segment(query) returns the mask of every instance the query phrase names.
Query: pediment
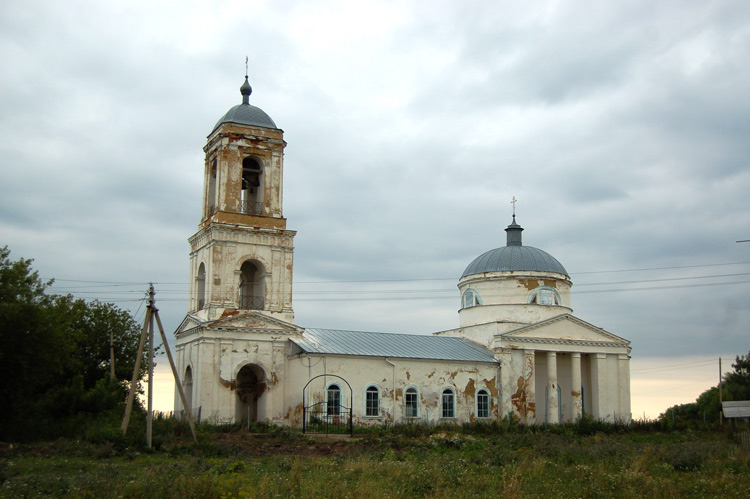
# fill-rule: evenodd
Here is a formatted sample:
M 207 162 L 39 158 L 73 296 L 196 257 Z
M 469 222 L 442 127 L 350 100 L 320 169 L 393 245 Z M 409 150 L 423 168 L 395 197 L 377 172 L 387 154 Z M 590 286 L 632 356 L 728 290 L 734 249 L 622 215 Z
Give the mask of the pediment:
M 259 332 L 279 332 L 285 334 L 302 335 L 303 328 L 287 322 L 256 312 L 246 312 L 226 316 L 210 322 L 204 323 L 204 326 L 212 329 L 255 330 Z
M 197 328 L 205 323 L 193 315 L 187 314 L 183 320 L 175 331 L 175 335 Z
M 529 341 L 538 342 L 547 340 L 556 343 L 585 343 L 608 344 L 615 346 L 627 346 L 631 342 L 597 327 L 570 314 L 564 314 L 542 321 L 521 327 L 499 335 L 502 340 L 513 341 Z

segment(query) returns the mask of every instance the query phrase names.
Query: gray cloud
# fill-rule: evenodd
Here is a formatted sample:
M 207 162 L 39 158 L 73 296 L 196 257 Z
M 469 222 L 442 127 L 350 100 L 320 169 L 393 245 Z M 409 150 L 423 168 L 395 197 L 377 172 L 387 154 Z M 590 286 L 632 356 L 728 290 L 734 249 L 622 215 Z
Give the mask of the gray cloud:
M 582 6 L 542 2 L 502 5 L 439 3 L 334 4 L 168 5 L 133 2 L 82 2 L 77 10 L 56 2 L 9 1 L 0 14 L 0 106 L 0 235 L 16 257 L 34 258 L 41 275 L 59 278 L 54 288 L 113 300 L 135 311 L 148 281 L 155 281 L 165 326 L 175 328 L 186 310 L 189 238 L 199 223 L 203 175 L 203 145 L 216 120 L 240 99 L 245 54 L 249 54 L 253 103 L 264 109 L 285 132 L 285 215 L 295 238 L 295 308 L 300 325 L 424 333 L 458 326 L 456 280 L 474 257 L 505 242 L 504 228 L 510 221 L 510 197 L 516 195 L 525 243 L 551 252 L 574 275 L 574 311 L 582 318 L 632 340 L 635 356 L 709 355 L 744 353 L 749 315 L 747 276 L 655 282 L 642 281 L 748 272 L 748 265 L 704 267 L 700 265 L 750 261 L 750 246 L 733 242 L 750 237 L 749 169 L 750 101 L 750 9 L 736 0 L 703 4 L 635 2 Z M 87 289 L 72 280 L 137 284 Z M 592 274 L 587 272 L 657 268 L 662 270 Z M 590 284 L 638 280 L 636 284 Z

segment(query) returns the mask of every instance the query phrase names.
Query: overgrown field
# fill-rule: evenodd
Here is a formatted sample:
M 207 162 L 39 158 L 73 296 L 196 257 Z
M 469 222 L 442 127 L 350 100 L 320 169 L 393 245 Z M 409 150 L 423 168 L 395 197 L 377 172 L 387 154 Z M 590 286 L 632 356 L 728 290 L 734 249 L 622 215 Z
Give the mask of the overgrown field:
M 0 497 L 190 497 L 213 498 L 240 497 L 513 497 L 537 496 L 564 497 L 747 497 L 750 489 L 750 447 L 737 444 L 726 430 L 700 431 L 610 431 L 585 435 L 574 431 L 533 429 L 512 432 L 470 431 L 455 427 L 409 430 L 392 429 L 350 440 L 316 439 L 282 429 L 273 429 L 266 433 L 251 433 L 235 427 L 232 431 L 202 428 L 199 445 L 194 446 L 183 434 L 166 439 L 155 452 L 130 446 L 124 441 L 77 442 L 68 440 L 22 445 L 0 445 Z

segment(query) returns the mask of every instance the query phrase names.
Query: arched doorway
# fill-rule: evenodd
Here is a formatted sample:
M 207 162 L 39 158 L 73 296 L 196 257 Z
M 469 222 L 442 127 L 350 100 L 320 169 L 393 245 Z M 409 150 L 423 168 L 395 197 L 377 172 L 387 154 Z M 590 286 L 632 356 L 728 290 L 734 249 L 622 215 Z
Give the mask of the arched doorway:
M 236 382 L 236 413 L 235 417 L 237 421 L 251 421 L 264 420 L 266 416 L 265 412 L 265 399 L 264 395 L 267 387 L 265 372 L 260 366 L 253 364 L 249 364 L 242 367 L 237 375 Z

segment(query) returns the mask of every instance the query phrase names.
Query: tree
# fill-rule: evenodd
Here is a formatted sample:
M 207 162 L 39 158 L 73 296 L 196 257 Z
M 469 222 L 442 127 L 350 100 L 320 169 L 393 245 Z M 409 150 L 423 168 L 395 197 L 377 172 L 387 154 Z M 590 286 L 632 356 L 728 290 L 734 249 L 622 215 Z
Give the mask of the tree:
M 31 260 L 10 261 L 8 247 L 3 247 L 0 251 L 0 406 L 7 412 L 22 402 L 57 383 L 75 349 L 76 338 L 66 336 L 52 317 L 53 299 L 45 294 L 46 286 L 52 282 L 44 283 L 31 268 Z
M 737 355 L 736 362 L 732 365 L 734 372 L 727 373 L 724 377 L 724 381 L 726 389 L 731 398 L 728 400 L 750 400 L 750 352 L 746 355 Z
M 0 439 L 17 437 L 19 427 L 28 433 L 31 421 L 47 418 L 53 419 L 80 410 L 93 413 L 109 410 L 120 410 L 116 406 L 124 400 L 126 383 L 132 376 L 140 335 L 140 327 L 128 313 L 109 303 L 89 302 L 69 296 L 48 295 L 45 290 L 52 281 L 44 283 L 32 268 L 32 260 L 11 261 L 9 248 L 3 246 L 0 250 L 0 408 Z M 110 335 L 114 338 L 116 380 L 108 380 L 110 371 Z M 141 379 L 146 374 L 147 362 L 145 353 L 141 365 Z
M 719 386 L 715 386 L 701 393 L 695 402 L 672 406 L 658 418 L 662 420 L 671 420 L 673 412 L 677 420 L 686 421 L 702 422 L 705 413 L 707 422 L 717 422 L 719 418 L 719 412 L 721 408 Z M 736 361 L 732 366 L 735 371 L 726 373 L 722 379 L 722 396 L 724 401 L 741 400 L 750 400 L 750 351 L 747 355 L 740 355 L 736 357 Z

